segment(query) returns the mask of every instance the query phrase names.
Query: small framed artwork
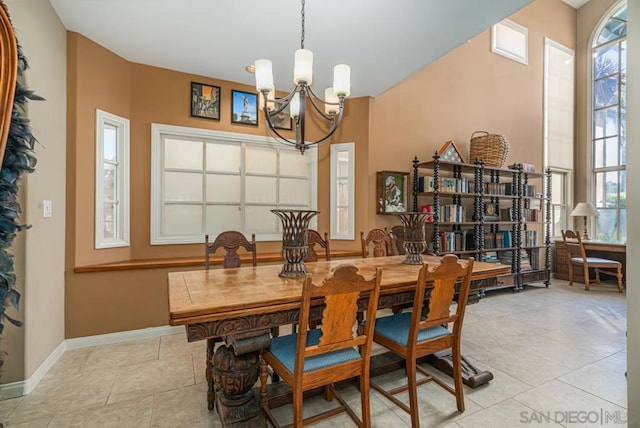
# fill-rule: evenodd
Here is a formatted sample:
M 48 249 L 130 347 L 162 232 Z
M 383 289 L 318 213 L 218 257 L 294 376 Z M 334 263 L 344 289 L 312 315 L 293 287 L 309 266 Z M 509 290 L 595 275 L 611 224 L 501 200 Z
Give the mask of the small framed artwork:
M 403 213 L 409 211 L 409 173 L 405 172 L 389 171 L 381 171 L 376 173 L 377 189 L 377 214 L 382 214 Z
M 214 120 L 220 120 L 220 87 L 196 82 L 191 82 L 191 116 L 194 117 L 204 118 Z
M 246 92 L 236 90 L 232 90 L 231 103 L 231 115 L 232 113 L 231 122 L 233 123 L 258 126 L 258 111 L 257 106 L 258 94 Z
M 290 116 L 290 106 L 288 105 L 279 113 L 274 115 L 270 115 L 271 121 L 274 126 L 274 128 L 279 129 L 288 130 L 292 130 L 292 120 Z

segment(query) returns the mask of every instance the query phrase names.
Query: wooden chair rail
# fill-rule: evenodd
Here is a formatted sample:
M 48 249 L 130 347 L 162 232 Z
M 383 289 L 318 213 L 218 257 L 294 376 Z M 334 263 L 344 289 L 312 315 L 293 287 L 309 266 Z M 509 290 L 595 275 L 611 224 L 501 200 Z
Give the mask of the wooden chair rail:
M 204 256 L 197 257 L 169 258 L 134 260 L 127 260 L 118 262 L 81 266 L 74 267 L 74 273 L 79 273 L 100 272 L 130 270 L 143 269 L 152 269 L 189 267 L 193 266 L 200 267 L 204 266 Z M 258 263 L 278 262 L 282 261 L 280 253 L 259 253 L 257 256 Z M 331 258 L 359 257 L 362 251 L 341 250 L 331 250 Z M 215 256 L 210 259 L 211 264 L 216 265 L 222 265 L 223 256 Z M 240 256 L 242 263 L 251 263 L 251 254 L 243 254 Z

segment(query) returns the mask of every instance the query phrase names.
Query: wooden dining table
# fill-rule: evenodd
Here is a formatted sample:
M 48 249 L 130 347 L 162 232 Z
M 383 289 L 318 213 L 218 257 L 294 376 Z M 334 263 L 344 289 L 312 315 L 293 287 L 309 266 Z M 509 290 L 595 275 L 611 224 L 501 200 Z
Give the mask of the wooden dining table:
M 301 298 L 303 278 L 285 278 L 278 276 L 282 265 L 264 265 L 236 268 L 174 272 L 168 273 L 168 282 L 170 325 L 185 325 L 188 341 L 207 340 L 206 374 L 209 387 L 207 397 L 209 409 L 216 408 L 224 426 L 263 426 L 263 419 L 252 389 L 258 378 L 260 350 L 268 346 L 272 329 L 297 322 Z M 374 274 L 376 266 L 383 268 L 379 308 L 388 308 L 411 305 L 420 265 L 403 264 L 404 256 L 345 259 L 307 263 L 306 267 L 316 283 L 330 275 L 333 268 L 342 264 L 353 264 L 359 268 L 359 273 L 366 277 Z M 478 301 L 484 280 L 508 273 L 510 266 L 491 263 L 475 262 L 473 269 L 470 302 Z M 467 366 L 467 375 L 491 380 L 492 375 Z M 439 265 L 440 257 L 424 255 L 423 260 L 430 265 Z M 321 306 L 316 306 L 316 317 L 320 318 Z M 216 343 L 221 341 L 225 343 L 214 351 Z

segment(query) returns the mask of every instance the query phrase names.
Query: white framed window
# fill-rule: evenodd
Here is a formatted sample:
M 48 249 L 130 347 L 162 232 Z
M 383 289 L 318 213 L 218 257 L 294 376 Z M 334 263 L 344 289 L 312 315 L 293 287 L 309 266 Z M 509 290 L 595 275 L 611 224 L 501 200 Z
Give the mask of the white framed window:
M 564 169 L 556 168 L 551 167 L 551 217 L 551 237 L 562 237 L 561 231 L 566 230 L 571 228 L 569 213 L 571 211 L 572 191 L 571 187 L 572 179 L 572 171 Z
M 510 20 L 506 19 L 492 26 L 491 37 L 491 51 L 495 53 L 526 65 L 528 64 L 528 29 L 525 27 Z
M 248 236 L 255 232 L 257 241 L 272 241 L 282 239 L 281 221 L 269 210 L 276 209 L 317 209 L 317 149 L 307 150 L 303 156 L 293 147 L 278 144 L 271 138 L 259 136 L 158 124 L 152 124 L 151 245 L 204 242 L 205 233 L 214 236 L 226 230 L 237 230 Z M 312 219 L 311 227 L 315 227 L 316 220 Z
M 330 207 L 331 214 L 330 221 L 330 227 L 331 229 L 330 238 L 337 240 L 351 240 L 355 239 L 355 214 L 354 210 L 355 204 L 355 142 L 334 144 L 331 145 Z
M 101 110 L 96 110 L 96 170 L 95 182 L 96 186 L 95 197 L 95 248 L 99 249 L 129 246 L 130 223 L 129 218 L 129 153 L 130 126 L 129 120 Z
M 625 242 L 627 237 L 626 226 L 626 104 L 627 70 L 627 2 L 618 2 L 603 18 L 593 35 L 591 47 L 590 88 L 590 125 L 591 147 L 589 159 L 590 171 L 589 179 L 590 183 L 589 199 L 595 207 L 598 213 L 595 229 L 591 226 L 591 235 L 602 241 Z

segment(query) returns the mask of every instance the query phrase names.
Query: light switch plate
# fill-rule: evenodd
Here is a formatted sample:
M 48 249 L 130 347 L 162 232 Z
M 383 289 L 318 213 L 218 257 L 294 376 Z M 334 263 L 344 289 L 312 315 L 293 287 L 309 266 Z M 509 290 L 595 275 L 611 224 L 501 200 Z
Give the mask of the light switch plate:
M 48 200 L 43 200 L 43 216 L 44 218 L 48 218 L 52 217 L 52 201 Z

